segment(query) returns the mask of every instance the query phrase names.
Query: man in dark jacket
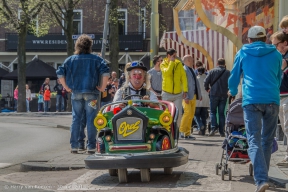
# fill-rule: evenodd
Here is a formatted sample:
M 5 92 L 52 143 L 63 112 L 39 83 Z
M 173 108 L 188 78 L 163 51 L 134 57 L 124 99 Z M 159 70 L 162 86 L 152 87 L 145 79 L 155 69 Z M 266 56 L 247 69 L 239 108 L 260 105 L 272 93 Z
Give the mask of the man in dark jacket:
M 225 113 L 224 113 L 227 100 L 228 96 L 227 94 L 228 92 L 228 80 L 230 75 L 230 71 L 226 69 L 225 60 L 226 59 L 220 58 L 217 63 L 217 67 L 211 70 L 208 74 L 204 81 L 204 85 L 205 89 L 209 94 L 210 98 L 210 107 L 211 127 L 211 131 L 208 136 L 213 136 L 215 133 L 217 125 L 217 119 L 216 117 L 217 109 L 218 107 L 219 125 L 219 132 L 221 137 L 224 137 L 225 115 Z
M 56 98 L 56 112 L 63 111 L 64 111 L 64 102 L 65 92 L 64 88 L 59 80 L 60 79 L 57 79 L 57 83 L 54 87 L 54 91 L 58 92 L 57 93 Z

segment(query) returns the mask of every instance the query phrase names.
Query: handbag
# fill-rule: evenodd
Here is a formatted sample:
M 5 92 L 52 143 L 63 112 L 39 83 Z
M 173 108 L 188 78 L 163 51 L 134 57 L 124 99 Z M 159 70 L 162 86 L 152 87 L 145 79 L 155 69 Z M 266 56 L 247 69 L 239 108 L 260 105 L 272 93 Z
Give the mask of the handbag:
M 272 149 L 272 153 L 276 152 L 278 149 L 278 144 L 276 138 L 274 138 L 273 141 Z

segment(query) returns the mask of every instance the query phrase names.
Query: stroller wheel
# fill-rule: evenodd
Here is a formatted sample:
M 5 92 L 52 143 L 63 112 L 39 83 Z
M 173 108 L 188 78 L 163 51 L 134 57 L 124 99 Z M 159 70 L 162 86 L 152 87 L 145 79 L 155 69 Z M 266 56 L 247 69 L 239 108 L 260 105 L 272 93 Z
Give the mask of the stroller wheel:
M 224 168 L 223 170 L 222 168 L 221 175 L 221 179 L 224 180 L 225 172 Z
M 219 169 L 221 169 L 220 165 L 218 164 L 220 163 L 216 163 L 215 167 L 216 175 L 220 174 L 219 173 Z
M 232 173 L 231 168 L 228 168 L 228 172 L 229 180 L 232 180 Z
M 250 162 L 249 167 L 249 175 L 252 176 L 253 176 L 253 166 Z

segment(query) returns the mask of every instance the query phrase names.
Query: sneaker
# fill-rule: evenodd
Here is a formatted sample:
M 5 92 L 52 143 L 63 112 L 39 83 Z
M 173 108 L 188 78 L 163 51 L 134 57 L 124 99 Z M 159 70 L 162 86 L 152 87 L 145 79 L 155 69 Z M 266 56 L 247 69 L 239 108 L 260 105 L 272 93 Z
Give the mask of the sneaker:
M 83 143 L 84 144 L 79 144 L 78 149 L 79 151 L 83 151 L 87 148 L 85 148 L 85 144 Z
M 60 112 L 58 111 L 57 109 L 56 113 Z
M 277 166 L 288 167 L 288 155 L 286 155 L 282 161 L 276 164 Z
M 198 135 L 203 135 L 203 131 L 201 130 L 199 130 L 198 133 Z
M 78 149 L 72 148 L 70 152 L 74 154 L 77 154 L 78 153 Z
M 221 134 L 220 132 L 220 137 L 225 137 L 225 134 L 223 133 Z
M 267 188 L 268 189 L 269 188 L 269 184 L 266 182 L 263 183 L 257 186 L 256 190 L 254 191 L 257 192 L 265 192 Z
M 196 138 L 192 136 L 192 134 L 185 136 L 181 134 L 181 138 L 184 139 L 196 140 Z
M 96 150 L 97 149 L 89 149 L 88 148 L 87 153 L 91 155 L 94 154 L 95 154 Z
M 212 130 L 209 134 L 208 136 L 214 136 L 215 134 L 215 130 Z

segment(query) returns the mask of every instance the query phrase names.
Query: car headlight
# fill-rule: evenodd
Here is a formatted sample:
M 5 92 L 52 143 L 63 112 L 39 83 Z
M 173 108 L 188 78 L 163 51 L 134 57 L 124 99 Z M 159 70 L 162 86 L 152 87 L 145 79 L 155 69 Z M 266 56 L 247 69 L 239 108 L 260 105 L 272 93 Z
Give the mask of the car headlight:
M 99 130 L 104 128 L 107 124 L 107 120 L 103 115 L 101 112 L 99 112 L 94 120 L 94 124 L 97 129 Z
M 164 126 L 170 126 L 170 124 L 171 124 L 173 120 L 171 115 L 170 113 L 167 109 L 160 115 L 159 119 L 160 123 Z
M 168 123 L 170 121 L 170 117 L 167 115 L 165 115 L 162 119 L 162 120 L 164 123 Z

